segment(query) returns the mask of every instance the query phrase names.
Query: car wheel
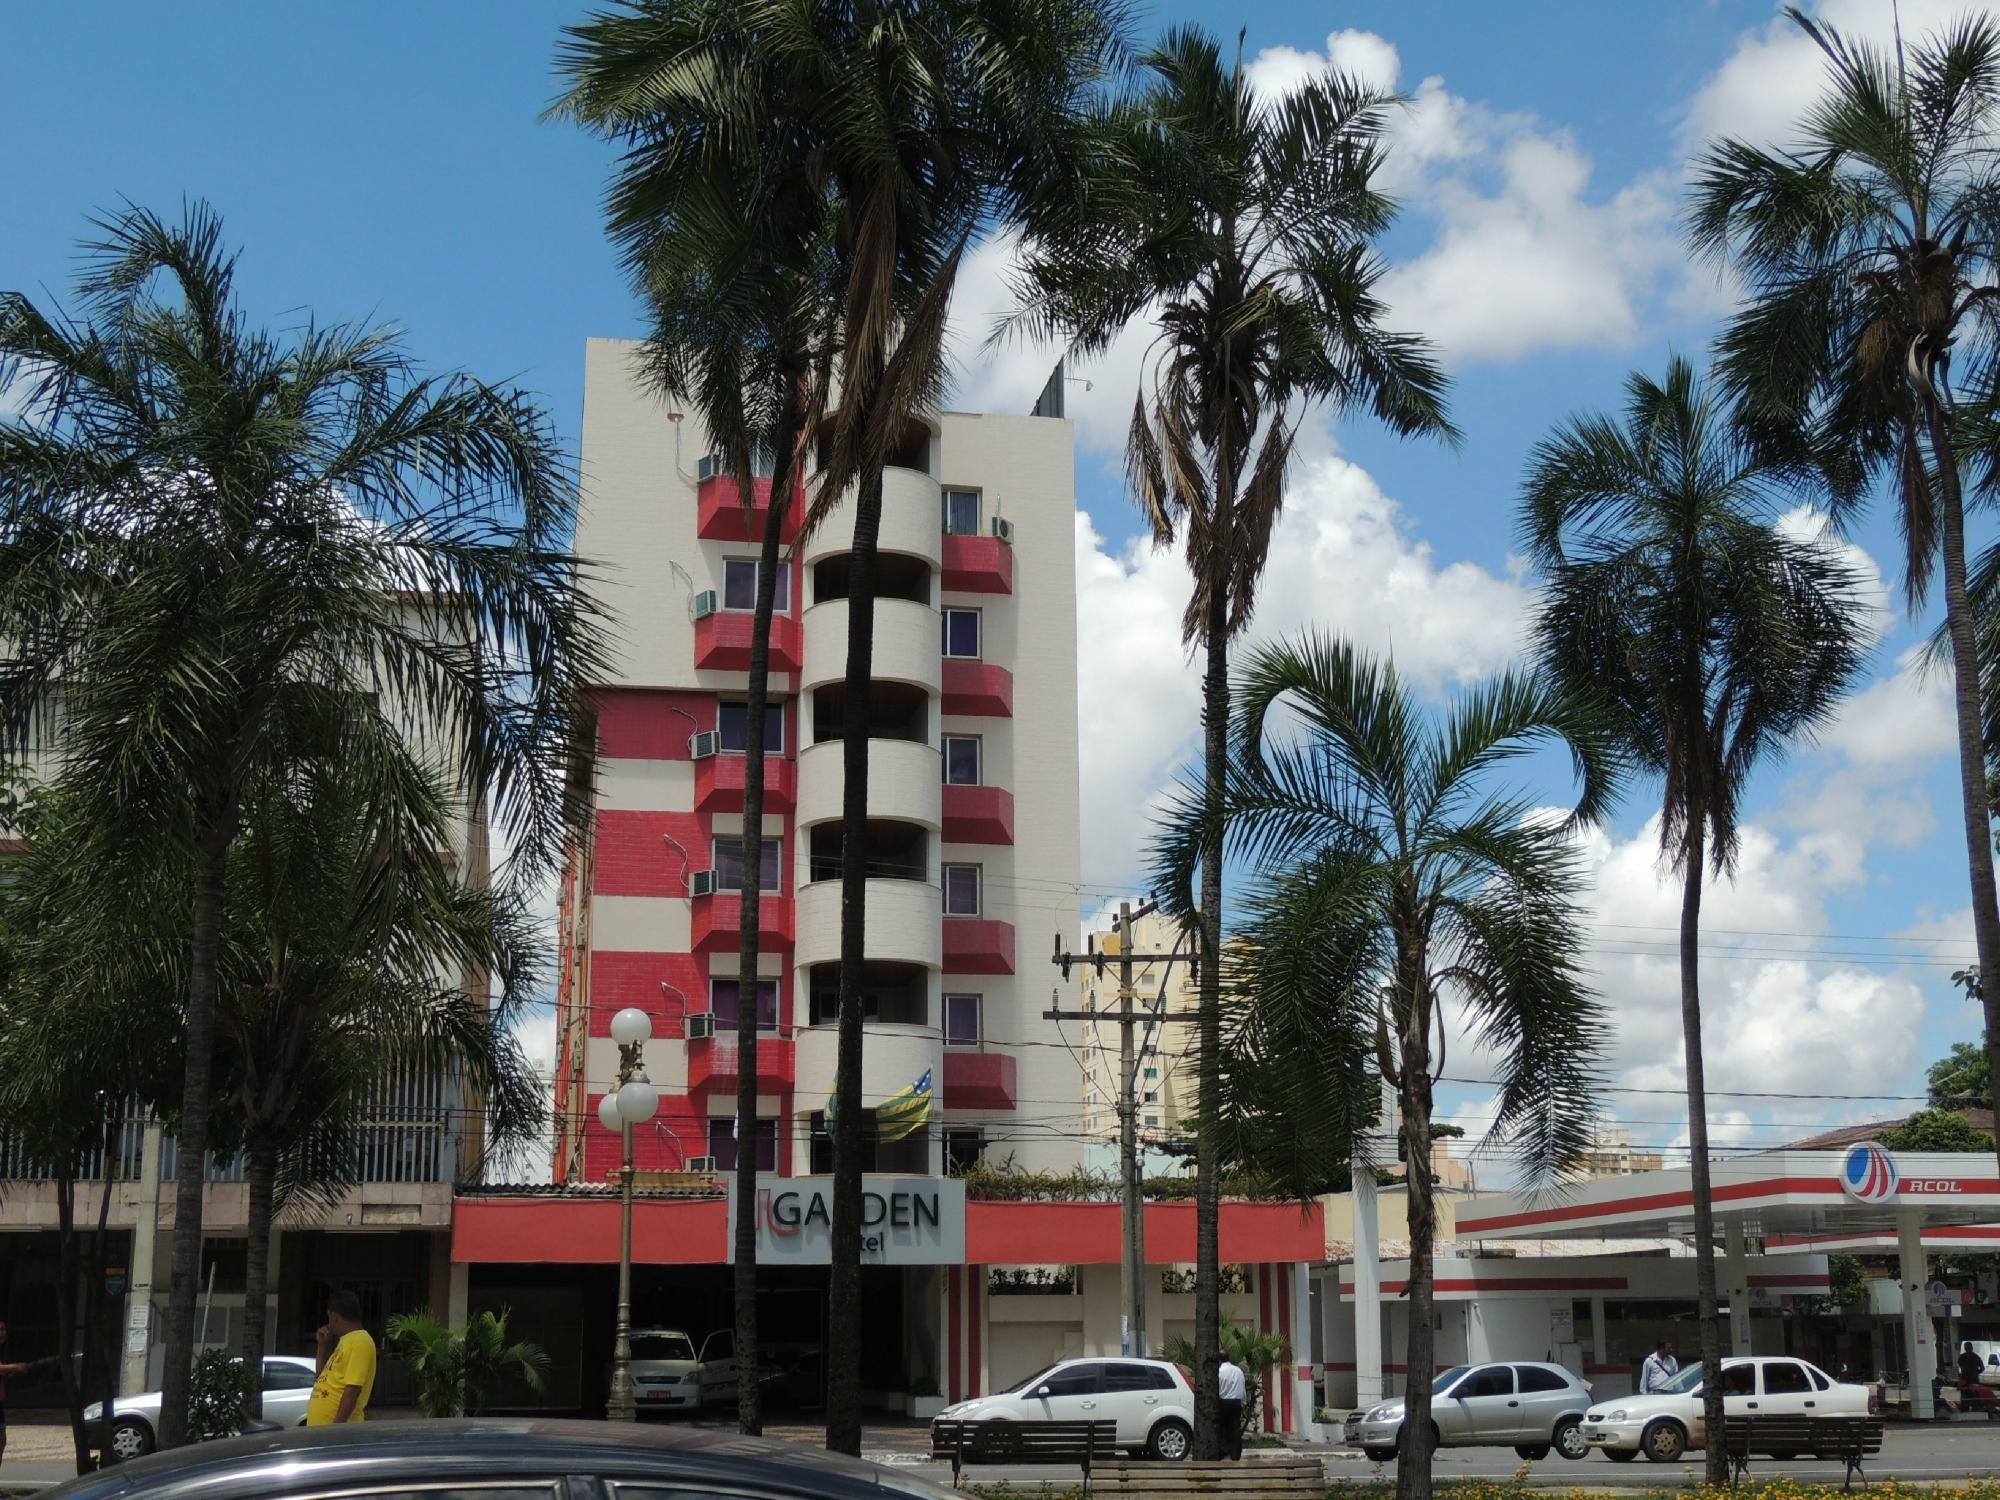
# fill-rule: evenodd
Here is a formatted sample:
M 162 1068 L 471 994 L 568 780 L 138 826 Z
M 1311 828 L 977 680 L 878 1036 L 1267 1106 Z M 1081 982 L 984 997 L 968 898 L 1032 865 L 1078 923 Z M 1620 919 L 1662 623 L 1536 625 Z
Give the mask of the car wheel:
M 1628 1463 L 1634 1461 L 1638 1456 L 1637 1450 L 1615 1449 L 1605 1449 L 1604 1451 L 1607 1457 L 1614 1462 L 1621 1463 Z
M 1164 1462 L 1176 1463 L 1183 1462 L 1188 1458 L 1191 1447 L 1192 1431 L 1186 1424 L 1178 1419 L 1169 1418 L 1156 1425 L 1149 1436 L 1148 1451 L 1154 1459 Z
M 124 1461 L 141 1457 L 152 1452 L 155 1446 L 155 1438 L 151 1427 L 141 1419 L 127 1416 L 115 1419 L 111 1430 L 109 1444 L 114 1461 Z
M 1552 1435 L 1552 1447 L 1565 1460 L 1578 1461 L 1588 1456 L 1589 1448 L 1584 1436 L 1580 1421 L 1574 1417 L 1564 1419 L 1557 1424 Z
M 1678 1423 L 1666 1418 L 1652 1423 L 1642 1434 L 1641 1447 L 1650 1461 L 1658 1463 L 1670 1463 L 1679 1460 L 1687 1448 L 1687 1435 Z
M 1366 1457 L 1373 1462 L 1380 1463 L 1394 1461 L 1397 1456 L 1396 1448 L 1367 1447 L 1363 1450 Z
M 1530 1461 L 1538 1461 L 1547 1457 L 1551 1448 L 1547 1445 L 1517 1445 L 1514 1450 L 1522 1459 Z

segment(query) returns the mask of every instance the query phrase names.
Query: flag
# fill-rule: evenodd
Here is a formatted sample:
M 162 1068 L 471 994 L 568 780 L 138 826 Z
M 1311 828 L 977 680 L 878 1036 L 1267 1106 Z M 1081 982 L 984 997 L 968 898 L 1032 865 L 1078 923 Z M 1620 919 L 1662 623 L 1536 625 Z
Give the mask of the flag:
M 903 1139 L 922 1129 L 928 1122 L 931 1114 L 933 1077 L 931 1069 L 926 1069 L 914 1084 L 883 1101 L 875 1110 L 879 1142 L 888 1143 Z

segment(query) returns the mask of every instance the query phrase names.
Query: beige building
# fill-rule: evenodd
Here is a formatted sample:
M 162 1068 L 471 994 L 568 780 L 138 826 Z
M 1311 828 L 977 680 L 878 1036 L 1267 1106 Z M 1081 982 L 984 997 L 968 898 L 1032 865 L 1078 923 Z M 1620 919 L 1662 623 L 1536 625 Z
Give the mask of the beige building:
M 1634 1150 L 1628 1129 L 1607 1127 L 1598 1132 L 1591 1147 L 1579 1160 L 1571 1172 L 1577 1180 L 1592 1180 L 1628 1176 L 1638 1173 L 1658 1171 L 1663 1167 L 1663 1154 L 1654 1151 Z
M 1101 975 L 1094 964 L 1083 967 L 1079 977 L 1079 1008 L 1091 1018 L 1081 1022 L 1082 1095 L 1084 1131 L 1095 1147 L 1117 1143 L 1121 1131 L 1117 1105 L 1121 1089 L 1120 969 L 1117 960 L 1123 949 L 1115 927 L 1094 936 L 1095 950 L 1107 956 Z M 1194 1130 L 1199 1078 L 1194 1052 L 1195 1028 L 1189 1023 L 1154 1022 L 1136 1027 L 1134 1041 L 1138 1056 L 1139 1135 L 1142 1147 L 1154 1152 Z M 1198 1010 L 1199 995 L 1191 965 L 1183 959 L 1171 962 L 1148 959 L 1134 964 L 1135 1011 L 1142 1016 L 1191 1015 Z M 1144 955 L 1192 951 L 1193 938 L 1183 938 L 1176 923 L 1155 913 L 1134 920 L 1133 951 Z

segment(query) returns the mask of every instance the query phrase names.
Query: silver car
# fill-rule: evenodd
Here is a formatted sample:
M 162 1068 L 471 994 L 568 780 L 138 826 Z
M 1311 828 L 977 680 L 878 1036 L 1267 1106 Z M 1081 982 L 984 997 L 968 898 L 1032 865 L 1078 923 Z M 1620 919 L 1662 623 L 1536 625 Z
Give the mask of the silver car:
M 1512 1446 L 1524 1459 L 1542 1459 L 1552 1451 L 1571 1461 L 1581 1459 L 1589 1452 L 1581 1424 L 1589 1403 L 1589 1385 L 1561 1366 L 1547 1363 L 1510 1362 L 1451 1367 L 1438 1375 L 1432 1385 L 1431 1418 L 1435 1446 Z M 1401 1444 L 1405 1415 L 1404 1402 L 1399 1398 L 1349 1416 L 1345 1428 L 1346 1440 L 1380 1463 L 1394 1458 Z
M 262 1403 L 264 1420 L 284 1427 L 303 1425 L 316 1374 L 314 1359 L 288 1356 L 266 1356 L 262 1362 Z M 109 1447 L 115 1460 L 130 1460 L 151 1452 L 156 1445 L 161 1393 L 157 1391 L 114 1399 Z M 100 1415 L 99 1403 L 91 1403 L 82 1414 L 87 1426 L 95 1427 Z

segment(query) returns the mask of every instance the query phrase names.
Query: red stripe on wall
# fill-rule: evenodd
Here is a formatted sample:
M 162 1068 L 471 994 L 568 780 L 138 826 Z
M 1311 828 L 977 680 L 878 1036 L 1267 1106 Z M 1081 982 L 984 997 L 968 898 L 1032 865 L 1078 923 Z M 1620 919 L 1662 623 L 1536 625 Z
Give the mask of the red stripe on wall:
M 1047 1203 L 975 1202 L 967 1204 L 967 1261 L 976 1264 L 1046 1264 L 1050 1245 L 1062 1245 L 1065 1264 L 1117 1264 L 1121 1261 L 1120 1206 L 1114 1203 Z M 1224 1262 L 1255 1263 L 1276 1257 L 1292 1263 L 1318 1264 L 1326 1257 L 1323 1218 L 1319 1204 L 1225 1202 L 1221 1207 L 1220 1238 Z M 1145 1210 L 1146 1260 L 1153 1265 L 1192 1264 L 1195 1259 L 1195 1212 L 1192 1204 L 1148 1204 Z
M 588 1035 L 608 1039 L 611 1016 L 627 1005 L 644 1010 L 653 1021 L 655 1037 L 681 1040 L 685 1035 L 684 1017 L 690 1012 L 701 1013 L 709 1009 L 706 961 L 691 954 L 596 950 L 591 961 Z
M 965 1268 L 951 1265 L 947 1270 L 948 1382 L 948 1398 L 954 1405 L 962 1400 L 962 1350 L 964 1309 L 963 1305 Z
M 690 738 L 694 733 L 715 728 L 717 703 L 715 694 L 632 689 L 605 689 L 591 695 L 598 714 L 598 753 L 603 758 L 666 760 L 691 760 Z
M 617 1264 L 621 1207 L 613 1196 L 551 1204 L 541 1200 L 460 1198 L 455 1201 L 452 1229 L 452 1257 L 455 1262 L 477 1264 Z M 673 1202 L 641 1201 L 634 1205 L 633 1250 L 635 1262 L 646 1264 L 720 1264 L 726 1260 L 728 1247 L 727 1206 L 723 1199 Z
M 609 896 L 688 897 L 690 872 L 710 868 L 711 853 L 706 820 L 694 813 L 605 809 L 597 813 L 593 879 L 593 893 Z
M 1436 1278 L 1432 1289 L 1435 1293 L 1487 1291 L 1611 1291 L 1629 1289 L 1629 1280 L 1621 1277 L 1601 1277 Z M 1408 1281 L 1383 1281 L 1380 1289 L 1385 1294 L 1406 1292 Z M 1340 1288 L 1341 1295 L 1353 1295 L 1353 1282 L 1342 1282 Z

